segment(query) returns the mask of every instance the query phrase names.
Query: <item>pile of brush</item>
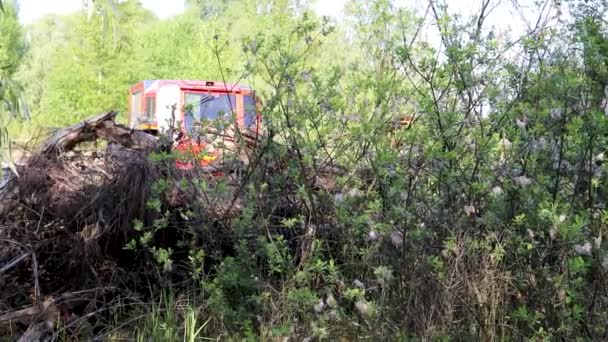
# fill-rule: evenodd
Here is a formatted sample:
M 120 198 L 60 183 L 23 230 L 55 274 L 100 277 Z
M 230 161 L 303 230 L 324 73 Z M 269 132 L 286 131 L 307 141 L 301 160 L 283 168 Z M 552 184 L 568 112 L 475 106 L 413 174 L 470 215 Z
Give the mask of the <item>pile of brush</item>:
M 157 281 L 158 275 L 149 255 L 136 251 L 125 250 L 125 245 L 139 234 L 132 228 L 136 221 L 150 226 L 162 213 L 150 209 L 147 202 L 155 182 L 161 180 L 172 185 L 160 197 L 164 210 L 175 213 L 168 221 L 169 229 L 155 237 L 154 245 L 172 245 L 183 239 L 184 221 L 179 215 L 180 209 L 196 203 L 199 207 L 209 205 L 210 212 L 220 215 L 228 215 L 238 210 L 238 196 L 228 195 L 232 210 L 226 205 L 205 203 L 200 193 L 196 193 L 183 186 L 184 180 L 197 181 L 210 174 L 195 174 L 196 170 L 185 172 L 173 169 L 171 163 L 159 163 L 150 161 L 150 153 L 167 151 L 171 147 L 163 146 L 163 139 L 143 132 L 132 130 L 114 122 L 116 112 L 109 112 L 59 131 L 36 153 L 25 159 L 17 169 L 19 175 L 11 177 L 0 189 L 0 294 L 0 337 L 10 332 L 23 331 L 22 340 L 36 341 L 55 330 L 59 321 L 64 325 L 74 324 L 107 307 L 125 291 L 139 292 L 140 288 Z M 196 222 L 200 227 L 213 217 L 209 214 L 206 222 Z
M 65 323 L 72 316 L 99 309 L 91 306 L 100 295 L 106 296 L 118 279 L 125 282 L 127 273 L 121 265 L 124 259 L 122 247 L 128 238 L 132 221 L 146 216 L 145 200 L 153 179 L 158 176 L 158 169 L 147 160 L 147 153 L 159 147 L 158 139 L 151 135 L 131 130 L 114 122 L 115 112 L 110 112 L 58 131 L 41 149 L 18 166 L 18 176 L 11 177 L 0 189 L 0 318 L 0 331 L 17 331 L 27 329 L 21 340 L 40 340 L 61 317 Z M 78 150 L 83 144 L 96 145 L 98 140 L 104 140 L 109 148 L 101 149 L 97 145 Z
M 111 306 L 126 292 L 139 294 L 150 290 L 149 285 L 164 281 L 149 253 L 124 248 L 141 234 L 134 227 L 136 221 L 152 227 L 160 218 L 167 227 L 153 236 L 154 246 L 172 248 L 175 259 L 187 262 L 189 244 L 221 256 L 228 254 L 236 241 L 231 228 L 232 220 L 241 213 L 248 183 L 274 182 L 290 158 L 264 158 L 262 153 L 253 157 L 246 170 L 218 175 L 204 170 L 179 171 L 169 162 L 151 158 L 151 154 L 161 155 L 172 148 L 163 144 L 166 139 L 130 129 L 114 122 L 116 112 L 109 112 L 59 131 L 18 167 L 18 176 L 11 177 L 0 189 L 0 308 L 0 333 L 22 331 L 22 341 L 36 341 L 56 330 L 58 321 L 65 327 L 76 325 Z M 294 185 L 266 199 L 268 208 L 262 211 L 279 222 L 285 217 L 296 217 L 306 211 L 297 195 L 298 187 Z M 318 172 L 310 173 L 310 185 L 325 194 L 336 185 L 334 172 Z M 170 273 L 175 284 L 191 278 L 186 267 L 177 267 Z M 156 196 L 162 210 L 150 208 L 150 198 Z M 157 192 L 159 183 L 165 185 L 159 197 Z M 187 212 L 196 212 L 188 218 Z

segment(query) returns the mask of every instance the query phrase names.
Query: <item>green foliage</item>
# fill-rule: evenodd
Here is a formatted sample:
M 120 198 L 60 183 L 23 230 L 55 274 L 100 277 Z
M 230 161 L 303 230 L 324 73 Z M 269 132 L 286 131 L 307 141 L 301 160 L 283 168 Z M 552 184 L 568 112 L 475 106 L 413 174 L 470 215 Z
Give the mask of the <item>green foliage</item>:
M 89 19 L 81 16 L 66 17 L 67 25 L 72 28 L 66 36 L 63 48 L 56 50 L 51 55 L 52 69 L 41 79 L 46 89 L 36 113 L 44 116 L 44 123 L 54 125 L 66 125 L 82 119 L 92 113 L 113 109 L 123 112 L 126 110 L 126 90 L 139 79 L 145 78 L 145 70 L 136 53 L 136 34 L 151 19 L 136 0 L 119 3 L 119 10 L 121 14 L 118 18 L 122 34 L 116 45 L 113 37 L 103 34 L 102 18 L 96 16 Z M 71 113 L 70 117 L 65 115 Z
M 170 340 L 175 341 L 182 340 L 185 342 L 199 341 L 208 339 L 203 336 L 211 319 L 203 321 L 199 311 L 198 313 L 193 302 L 177 303 L 173 293 L 164 293 L 147 311 L 137 323 L 130 336 L 122 336 L 122 338 L 138 341 L 165 341 Z
M 222 323 L 229 331 L 246 331 L 252 328 L 255 313 L 258 307 L 257 290 L 257 283 L 250 260 L 244 255 L 240 255 L 239 259 L 228 257 L 217 267 L 215 275 L 212 281 L 207 282 L 203 286 L 205 290 L 209 309 Z
M 282 274 L 291 271 L 293 267 L 291 254 L 288 245 L 283 236 L 281 235 L 273 239 L 262 239 L 260 245 L 264 246 L 265 255 L 268 260 L 269 273 L 273 274 Z
M 0 74 L 3 78 L 8 77 L 13 75 L 19 66 L 20 60 L 25 52 L 25 43 L 23 31 L 18 21 L 17 12 L 14 6 L 11 5 L 4 8 L 0 15 L 0 38 Z
M 11 142 L 9 138 L 8 127 L 9 123 L 15 116 L 20 115 L 23 117 L 28 117 L 28 111 L 22 100 L 20 87 L 13 79 L 15 72 L 19 66 L 22 58 L 26 50 L 23 31 L 18 19 L 16 2 L 0 4 L 0 167 L 0 178 L 3 178 L 2 172 L 3 164 L 6 164 L 16 172 L 11 157 Z
M 30 29 L 33 43 L 19 76 L 32 100 L 36 122 L 41 125 L 63 125 L 105 108 L 125 109 L 126 88 L 140 79 L 168 78 L 221 79 L 250 82 L 263 98 L 264 135 L 252 164 L 222 179 L 176 179 L 171 166 L 177 153 L 153 153 L 148 158 L 162 172 L 147 188 L 146 215 L 134 223 L 124 250 L 155 266 L 161 282 L 199 298 L 208 321 L 200 325 L 194 310 L 179 318 L 166 308 L 149 314 L 152 322 L 145 335 L 161 339 L 179 339 L 182 321 L 188 337 L 209 331 L 253 339 L 287 336 L 324 339 L 348 338 L 378 340 L 410 336 L 433 340 L 545 340 L 602 339 L 606 333 L 608 251 L 606 247 L 608 191 L 604 155 L 606 151 L 608 50 L 603 2 L 566 1 L 573 16 L 555 27 L 541 26 L 521 37 L 499 36 L 486 27 L 485 8 L 472 17 L 454 16 L 447 7 L 431 0 L 426 20 L 388 0 L 350 1 L 344 23 L 335 23 L 309 12 L 309 2 L 235 0 L 215 2 L 190 0 L 185 14 L 163 21 L 150 17 L 135 0 L 117 3 L 120 40 L 104 34 L 103 17 L 71 16 L 45 19 Z M 438 28 L 440 43 L 434 47 L 419 35 L 424 20 Z M 225 197 L 239 210 L 236 217 L 226 218 Z M 175 193 L 185 196 L 182 205 L 170 200 Z M 412 119 L 410 125 L 399 124 L 404 117 Z

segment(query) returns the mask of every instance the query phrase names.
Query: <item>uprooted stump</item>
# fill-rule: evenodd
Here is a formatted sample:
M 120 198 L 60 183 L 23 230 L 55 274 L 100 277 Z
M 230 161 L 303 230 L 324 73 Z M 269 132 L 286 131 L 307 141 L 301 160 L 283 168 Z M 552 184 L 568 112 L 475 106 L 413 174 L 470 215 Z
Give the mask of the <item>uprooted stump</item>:
M 168 228 L 154 233 L 154 246 L 173 248 L 175 258 L 187 260 L 189 246 L 183 246 L 184 242 L 208 251 L 216 251 L 218 262 L 223 255 L 230 254 L 234 240 L 230 226 L 231 219 L 238 216 L 243 206 L 242 192 L 246 187 L 249 178 L 240 179 L 238 175 L 223 176 L 221 182 L 231 190 L 219 198 L 200 190 L 202 177 L 207 187 L 212 187 L 218 179 L 204 172 L 175 170 L 172 163 L 164 164 L 151 161 L 150 154 L 165 149 L 156 136 L 130 129 L 115 122 L 116 112 L 109 112 L 60 130 L 18 168 L 19 177 L 13 177 L 0 192 L 0 323 L 0 334 L 6 331 L 23 331 L 26 336 L 42 336 L 53 327 L 49 319 L 60 314 L 65 324 L 73 314 L 82 318 L 99 308 L 88 304 L 115 300 L 116 291 L 96 291 L 78 306 L 61 306 L 62 298 L 94 289 L 122 289 L 141 294 L 150 290 L 149 284 L 163 282 L 151 257 L 139 251 L 125 249 L 126 244 L 139 237 L 134 227 L 135 221 L 151 227 L 161 218 Z M 271 204 L 277 218 L 301 215 L 302 211 L 288 194 L 298 192 L 295 185 L 279 194 L 280 203 L 273 200 Z M 311 173 L 310 184 L 326 191 L 335 186 L 335 171 Z M 161 210 L 149 207 L 149 199 L 158 180 L 170 185 L 163 192 Z M 257 167 L 271 180 L 285 162 L 279 160 L 272 167 L 259 165 L 260 158 L 250 167 Z M 171 271 L 173 282 L 191 278 L 190 274 L 182 267 Z M 194 208 L 201 217 L 185 218 L 183 213 Z
M 15 325 L 25 328 L 35 323 L 44 322 L 49 312 L 17 319 L 10 315 L 24 311 L 23 307 L 39 308 L 45 307 L 45 312 L 57 305 L 43 306 L 47 301 L 64 293 L 109 286 L 119 281 L 129 283 L 129 272 L 124 271 L 126 258 L 122 249 L 134 220 L 145 220 L 147 215 L 145 205 L 151 182 L 160 175 L 158 169 L 147 160 L 147 153 L 159 148 L 157 137 L 141 132 L 131 130 L 114 122 L 115 112 L 109 112 L 58 131 L 41 149 L 26 160 L 18 169 L 19 177 L 13 177 L 0 191 L 0 286 L 3 290 L 0 295 L 0 331 L 15 331 Z M 115 148 L 79 151 L 75 150 L 81 143 L 96 142 L 99 138 Z
M 126 148 L 146 151 L 154 148 L 158 146 L 158 140 L 155 136 L 139 131 L 135 131 L 114 122 L 117 113 L 113 111 L 88 119 L 75 125 L 59 130 L 44 146 L 41 151 L 41 154 L 47 156 L 71 150 L 80 143 L 87 141 L 93 141 L 99 138 L 122 145 Z
M 56 301 L 67 293 L 79 293 L 84 290 L 119 286 L 130 289 L 148 283 L 147 279 L 157 276 L 146 258 L 140 257 L 137 252 L 124 250 L 124 246 L 134 235 L 132 227 L 136 220 L 150 225 L 159 214 L 145 206 L 153 182 L 161 177 L 172 179 L 165 169 L 149 161 L 148 154 L 161 148 L 157 137 L 125 127 L 114 122 L 115 112 L 109 112 L 60 130 L 18 168 L 19 177 L 13 177 L 0 193 L 0 332 L 24 330 L 29 327 L 30 338 L 42 334 L 37 329 L 44 328 L 49 316 L 48 311 L 57 309 Z M 70 308 L 71 314 L 86 315 L 87 305 Z M 14 314 L 28 312 L 25 307 L 43 311 L 17 319 Z M 158 244 L 171 244 L 176 237 L 160 235 Z M 84 144 L 95 145 L 98 140 L 105 141 L 108 147 L 92 146 L 78 150 Z M 185 203 L 170 203 L 171 196 L 166 196 L 166 207 Z

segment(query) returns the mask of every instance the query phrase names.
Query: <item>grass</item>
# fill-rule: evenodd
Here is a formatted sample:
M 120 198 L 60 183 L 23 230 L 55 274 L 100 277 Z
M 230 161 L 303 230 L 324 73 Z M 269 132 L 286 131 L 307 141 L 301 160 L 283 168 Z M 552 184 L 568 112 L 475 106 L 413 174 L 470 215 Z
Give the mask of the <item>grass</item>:
M 207 336 L 207 329 L 212 317 L 204 318 L 199 307 L 197 307 L 191 298 L 179 299 L 170 291 L 166 291 L 161 296 L 151 303 L 143 303 L 123 305 L 117 305 L 109 309 L 114 311 L 109 320 L 105 322 L 101 315 L 95 318 L 97 322 L 95 327 L 87 325 L 88 331 L 84 331 L 84 325 L 80 325 L 77 332 L 62 330 L 63 333 L 55 337 L 60 341 L 67 341 L 89 339 L 111 341 L 180 341 L 187 342 L 217 340 Z

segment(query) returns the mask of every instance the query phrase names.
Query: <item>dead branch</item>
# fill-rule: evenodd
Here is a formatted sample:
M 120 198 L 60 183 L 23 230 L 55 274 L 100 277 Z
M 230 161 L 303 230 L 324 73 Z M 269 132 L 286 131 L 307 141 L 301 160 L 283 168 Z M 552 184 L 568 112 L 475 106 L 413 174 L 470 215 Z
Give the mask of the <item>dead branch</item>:
M 56 299 L 49 298 L 37 304 L 30 306 L 26 308 L 7 313 L 0 316 L 0 325 L 13 323 L 16 322 L 28 322 L 33 318 L 47 312 L 51 313 L 51 311 L 56 311 Z
M 65 293 L 55 297 L 49 297 L 38 303 L 22 309 L 0 315 L 0 326 L 17 322 L 27 323 L 33 320 L 41 321 L 56 320 L 60 314 L 64 316 L 69 316 L 76 307 L 90 302 L 102 294 L 115 289 L 111 287 Z
M 31 252 L 32 260 L 32 265 L 34 281 L 35 297 L 35 302 L 38 303 L 40 299 L 41 295 L 40 286 L 39 284 L 38 269 L 39 268 L 36 254 L 35 250 Z
M 99 138 L 105 139 L 109 142 L 116 142 L 128 148 L 142 150 L 148 150 L 154 148 L 158 145 L 158 139 L 152 135 L 139 131 L 132 130 L 124 126 L 114 122 L 117 112 L 111 111 L 92 118 L 88 119 L 77 124 L 60 130 L 46 143 L 42 149 L 41 154 L 48 156 L 54 155 L 71 150 L 80 143 L 88 141 L 94 141 Z
M 5 264 L 1 269 L 0 267 L 0 274 L 2 274 L 10 270 L 20 264 L 30 256 L 31 252 L 27 252 L 14 258 L 10 261 Z

